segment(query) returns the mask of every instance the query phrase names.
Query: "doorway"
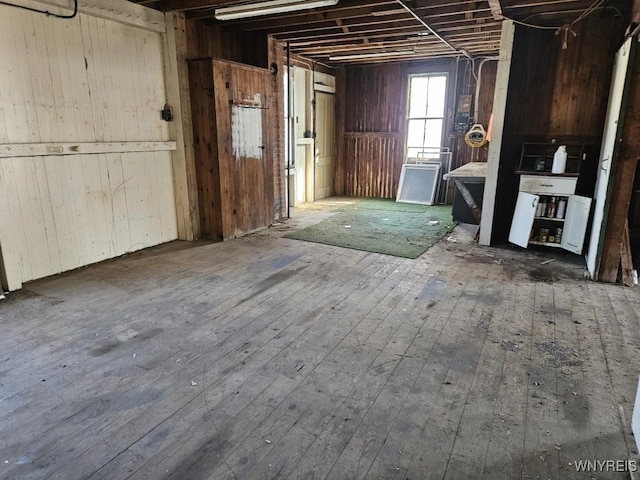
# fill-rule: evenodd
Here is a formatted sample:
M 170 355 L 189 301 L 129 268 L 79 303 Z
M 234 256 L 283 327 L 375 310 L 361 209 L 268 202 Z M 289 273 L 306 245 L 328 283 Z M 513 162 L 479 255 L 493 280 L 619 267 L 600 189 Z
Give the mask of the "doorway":
M 333 195 L 335 156 L 335 103 L 334 94 L 322 91 L 316 91 L 315 97 L 316 113 L 315 125 L 316 127 L 315 150 L 314 187 L 314 200 L 318 200 Z

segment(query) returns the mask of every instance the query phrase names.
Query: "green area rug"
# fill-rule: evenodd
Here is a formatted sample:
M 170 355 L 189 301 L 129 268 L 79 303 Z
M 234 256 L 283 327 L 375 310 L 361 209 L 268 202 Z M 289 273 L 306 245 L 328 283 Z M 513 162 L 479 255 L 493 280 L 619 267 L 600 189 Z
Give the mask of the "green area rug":
M 442 206 L 429 206 L 401 203 L 392 200 L 374 199 L 357 199 L 354 204 L 347 205 L 339 209 L 335 215 L 315 225 L 286 234 L 286 238 L 301 240 L 390 255 L 408 258 L 417 258 L 452 229 L 456 223 L 452 220 L 452 207 L 448 205 Z

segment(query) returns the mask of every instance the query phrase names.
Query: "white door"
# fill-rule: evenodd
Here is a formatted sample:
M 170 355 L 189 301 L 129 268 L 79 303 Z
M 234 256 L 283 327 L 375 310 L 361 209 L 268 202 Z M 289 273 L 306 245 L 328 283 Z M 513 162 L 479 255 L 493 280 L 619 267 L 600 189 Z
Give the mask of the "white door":
M 535 214 L 539 199 L 539 196 L 524 192 L 519 192 L 509 236 L 509 241 L 526 249 L 528 244 L 534 220 Z
M 335 139 L 335 123 L 334 119 L 335 103 L 333 94 L 318 91 L 316 94 L 316 121 L 315 162 L 315 201 L 333 195 L 334 173 Z
M 595 202 L 594 214 L 589 245 L 586 257 L 589 273 L 594 277 L 599 265 L 602 247 L 602 240 L 604 233 L 603 227 L 607 212 L 606 204 L 614 178 L 610 174 L 617 153 L 619 124 L 622 104 L 626 93 L 626 81 L 629 64 L 629 59 L 633 38 L 628 38 L 616 55 L 605 123 L 595 192 L 594 196 Z
M 585 235 L 589 217 L 591 202 L 591 198 L 573 195 L 569 196 L 565 215 L 566 221 L 565 221 L 561 244 L 563 248 L 578 255 L 582 253 Z

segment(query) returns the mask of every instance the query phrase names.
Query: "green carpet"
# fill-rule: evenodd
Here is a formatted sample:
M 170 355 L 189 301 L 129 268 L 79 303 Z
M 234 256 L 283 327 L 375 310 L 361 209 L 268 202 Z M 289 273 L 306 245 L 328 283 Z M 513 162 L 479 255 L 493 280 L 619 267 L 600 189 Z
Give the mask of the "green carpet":
M 374 199 L 356 199 L 354 203 L 342 208 L 334 215 L 318 224 L 284 235 L 289 238 L 408 258 L 417 258 L 452 229 L 456 223 L 452 220 L 452 206 L 429 206 L 401 203 L 392 200 Z

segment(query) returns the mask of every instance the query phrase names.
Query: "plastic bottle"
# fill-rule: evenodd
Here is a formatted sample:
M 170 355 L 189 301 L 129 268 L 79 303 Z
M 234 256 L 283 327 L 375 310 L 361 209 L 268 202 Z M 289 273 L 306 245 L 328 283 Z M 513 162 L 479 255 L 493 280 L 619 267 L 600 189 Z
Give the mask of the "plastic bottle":
M 540 202 L 539 200 L 540 213 L 539 217 L 544 217 L 546 216 L 547 208 L 547 198 L 545 197 L 541 197 Z
M 535 218 L 536 217 L 542 217 L 543 215 L 543 205 L 546 209 L 546 205 L 542 203 L 545 197 L 541 196 L 536 208 Z
M 554 155 L 553 163 L 552 168 L 552 173 L 556 174 L 560 174 L 565 172 L 567 156 L 566 145 L 560 145 Z
M 565 197 L 561 197 L 558 202 L 557 204 L 556 211 L 556 218 L 559 219 L 564 219 L 567 204 L 567 200 Z

